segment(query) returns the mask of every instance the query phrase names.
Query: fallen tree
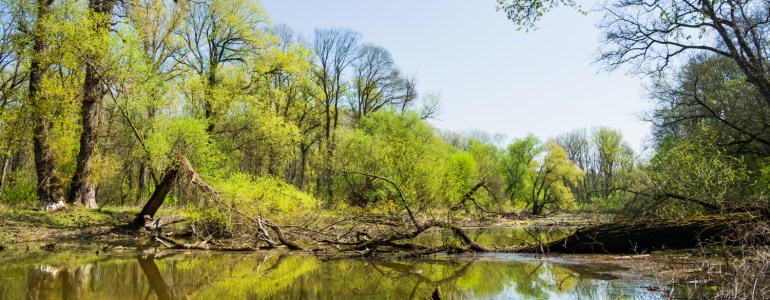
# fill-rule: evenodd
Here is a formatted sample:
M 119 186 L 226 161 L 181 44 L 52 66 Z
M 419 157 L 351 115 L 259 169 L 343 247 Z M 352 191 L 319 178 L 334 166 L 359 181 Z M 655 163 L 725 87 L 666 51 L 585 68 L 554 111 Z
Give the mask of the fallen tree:
M 168 248 L 176 249 L 227 250 L 254 250 L 284 246 L 290 250 L 305 251 L 333 251 L 346 252 L 356 256 L 372 256 L 378 253 L 402 252 L 403 257 L 411 257 L 440 252 L 458 253 L 471 251 L 480 252 L 500 251 L 481 245 L 468 236 L 463 229 L 447 221 L 429 220 L 419 220 L 416 214 L 410 208 L 407 201 L 397 185 L 386 178 L 370 174 L 356 173 L 387 182 L 393 186 L 402 205 L 406 215 L 344 217 L 331 223 L 321 222 L 312 225 L 310 221 L 302 225 L 294 225 L 280 226 L 258 215 L 252 215 L 239 210 L 235 205 L 228 204 L 215 189 L 204 182 L 184 155 L 177 155 L 174 164 L 167 168 L 162 181 L 156 187 L 155 191 L 128 227 L 137 230 L 144 228 L 153 233 L 153 240 Z M 228 214 L 230 219 L 237 219 L 239 236 L 253 238 L 246 247 L 212 247 L 210 244 L 215 242 L 211 236 L 201 238 L 202 242 L 189 243 L 179 242 L 162 233 L 163 226 L 183 221 L 182 217 L 170 216 L 155 219 L 155 215 L 169 193 L 175 186 L 187 193 L 195 194 L 202 204 L 215 207 Z M 413 243 L 413 240 L 421 234 L 433 228 L 439 228 L 449 230 L 459 243 L 435 247 Z
M 166 171 L 163 179 L 142 210 L 131 224 L 133 228 L 139 229 L 143 227 L 156 233 L 153 239 L 169 248 L 182 249 L 210 249 L 214 248 L 246 250 L 281 247 L 301 251 L 338 251 L 366 257 L 374 256 L 378 253 L 397 253 L 399 257 L 407 258 L 442 252 L 454 253 L 469 252 L 594 253 L 641 253 L 663 249 L 693 248 L 705 243 L 734 243 L 730 239 L 738 230 L 759 222 L 768 222 L 761 213 L 734 213 L 679 219 L 611 223 L 578 230 L 565 238 L 554 242 L 539 241 L 535 244 L 497 248 L 487 247 L 476 242 L 460 227 L 448 220 L 428 219 L 411 209 L 405 196 L 397 184 L 385 177 L 359 172 L 348 172 L 382 181 L 392 186 L 397 200 L 402 206 L 404 213 L 386 216 L 365 215 L 318 222 L 309 221 L 299 225 L 277 225 L 259 215 L 252 215 L 239 210 L 235 205 L 229 205 L 218 192 L 201 179 L 185 156 L 178 154 L 176 163 Z M 181 190 L 195 190 L 202 203 L 217 207 L 237 221 L 239 234 L 250 239 L 246 247 L 211 247 L 212 237 L 199 237 L 203 242 L 188 244 L 175 241 L 160 232 L 164 225 L 180 222 L 181 218 L 153 219 L 155 214 L 174 184 L 181 184 Z M 442 229 L 450 232 L 457 242 L 432 247 L 414 242 L 417 237 L 430 229 Z M 462 198 L 461 204 L 472 199 L 473 192 L 483 187 L 480 183 Z
M 748 229 L 758 222 L 768 222 L 761 213 L 750 213 L 732 213 L 694 217 L 686 219 L 668 219 L 652 221 L 621 222 L 605 224 L 578 230 L 563 239 L 548 243 L 540 247 L 529 247 L 519 250 L 523 252 L 593 253 L 643 253 L 656 250 L 671 249 L 683 249 L 694 248 L 707 243 L 733 244 L 739 241 L 733 238 L 740 232 Z

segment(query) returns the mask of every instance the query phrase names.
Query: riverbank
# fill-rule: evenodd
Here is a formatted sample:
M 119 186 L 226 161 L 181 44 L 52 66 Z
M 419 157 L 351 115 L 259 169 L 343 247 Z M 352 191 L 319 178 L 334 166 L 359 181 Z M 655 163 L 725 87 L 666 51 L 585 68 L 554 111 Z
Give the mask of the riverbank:
M 7 249 L 18 249 L 41 248 L 52 244 L 61 249 L 71 249 L 94 250 L 106 247 L 140 248 L 162 246 L 155 241 L 151 241 L 148 231 L 131 232 L 120 228 L 133 220 L 140 209 L 136 207 L 106 207 L 94 210 L 77 207 L 70 207 L 57 211 L 51 212 L 29 209 L 0 208 L 0 245 Z M 479 220 L 471 218 L 458 218 L 453 223 L 464 228 L 475 228 L 500 227 L 504 228 L 531 227 L 577 228 L 609 221 L 610 215 L 575 213 L 551 214 L 547 217 L 519 217 L 514 215 L 485 217 Z M 190 228 L 181 223 L 179 226 L 170 226 L 163 234 L 185 238 L 191 236 Z M 237 237 L 217 238 L 218 243 L 229 244 L 240 244 L 254 242 Z M 158 213 L 158 217 L 185 214 L 181 210 L 163 209 Z M 324 215 L 332 215 L 336 212 L 329 212 Z
M 61 252 L 116 256 L 151 256 L 181 253 L 194 256 L 212 254 L 220 251 L 184 250 L 174 250 L 160 242 L 147 230 L 131 231 L 122 227 L 135 217 L 140 209 L 131 207 L 108 207 L 97 210 L 89 210 L 76 207 L 54 212 L 47 212 L 24 209 L 0 209 L 0 245 L 5 257 L 36 255 Z M 650 290 L 664 293 L 674 288 L 685 291 L 680 294 L 689 294 L 693 286 L 699 291 L 713 289 L 722 284 L 719 280 L 704 275 L 716 268 L 750 267 L 763 265 L 754 258 L 748 258 L 744 260 L 720 261 L 725 256 L 713 249 L 694 249 L 690 250 L 664 251 L 633 255 L 585 254 L 580 255 L 540 254 L 512 254 L 491 252 L 477 255 L 487 261 L 539 261 L 564 265 L 595 266 L 587 269 L 597 276 L 604 274 L 627 281 L 638 281 L 643 278 Z M 477 242 L 492 249 L 513 245 L 518 240 L 532 234 L 551 238 L 554 230 L 566 230 L 609 221 L 609 216 L 594 214 L 565 214 L 553 214 L 545 218 L 495 217 L 475 221 L 470 218 L 454 220 L 454 224 L 461 227 Z M 221 238 L 206 240 L 213 249 L 238 249 L 253 253 L 264 253 L 255 245 L 253 236 L 249 239 L 242 237 Z M 290 251 L 283 247 L 277 247 L 273 253 L 314 255 L 322 259 L 360 256 L 362 252 L 348 251 L 325 251 L 331 248 L 305 245 L 304 251 Z M 191 234 L 190 224 L 180 223 L 164 229 L 163 233 L 173 239 L 186 242 L 194 242 L 202 239 Z M 378 255 L 374 260 L 386 260 L 420 262 L 434 259 L 436 255 L 404 257 L 396 253 Z M 446 243 L 449 235 L 437 229 L 420 235 L 421 244 Z M 448 256 L 450 260 L 474 260 L 477 254 L 471 253 Z M 158 217 L 183 214 L 181 210 L 167 209 L 159 212 Z M 324 216 L 333 216 L 334 212 L 325 212 Z

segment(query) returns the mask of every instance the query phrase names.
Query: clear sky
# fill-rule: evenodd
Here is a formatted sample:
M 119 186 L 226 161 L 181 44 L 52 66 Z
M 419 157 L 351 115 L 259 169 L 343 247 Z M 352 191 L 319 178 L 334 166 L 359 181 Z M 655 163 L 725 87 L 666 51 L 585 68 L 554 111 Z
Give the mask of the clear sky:
M 261 0 L 273 24 L 285 24 L 310 39 L 315 28 L 350 28 L 361 33 L 364 41 L 382 46 L 389 50 L 402 71 L 417 77 L 419 91 L 423 94 L 430 92 L 442 95 L 442 110 L 439 119 L 431 122 L 438 128 L 460 131 L 474 129 L 504 134 L 510 138 L 521 137 L 531 132 L 544 140 L 574 129 L 607 126 L 620 130 L 632 147 L 639 150 L 649 135 L 650 126 L 637 117 L 650 106 L 641 88 L 642 79 L 617 71 L 610 73 L 602 70 L 602 65 L 591 63 L 599 46 L 599 30 L 594 27 L 600 16 L 594 12 L 586 16 L 567 8 L 559 8 L 544 16 L 535 32 L 517 31 L 503 13 L 495 10 L 496 0 L 402 0 L 380 1 L 346 0 Z

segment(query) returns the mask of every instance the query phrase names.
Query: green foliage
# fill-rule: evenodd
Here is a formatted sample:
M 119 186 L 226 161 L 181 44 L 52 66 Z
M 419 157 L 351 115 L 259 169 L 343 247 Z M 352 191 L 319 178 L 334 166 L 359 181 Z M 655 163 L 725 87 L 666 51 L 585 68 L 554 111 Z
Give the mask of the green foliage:
M 568 160 L 566 153 L 563 148 L 554 142 L 549 142 L 545 145 L 548 151 L 542 161 L 537 162 L 536 166 L 530 170 L 530 176 L 533 180 L 531 196 L 528 201 L 532 206 L 532 213 L 536 215 L 541 214 L 544 209 L 572 209 L 576 207 L 575 198 L 568 186 L 574 185 L 583 179 L 584 174 L 582 170 L 578 169 L 573 162 Z
M 278 178 L 270 177 L 264 177 L 254 178 L 248 174 L 236 173 L 229 176 L 225 179 L 212 180 L 212 183 L 220 193 L 227 205 L 236 208 L 241 212 L 250 215 L 260 215 L 289 220 L 311 212 L 319 207 L 318 201 L 311 196 L 300 191 L 293 186 Z
M 145 143 L 149 149 L 151 161 L 156 169 L 161 170 L 170 165 L 175 154 L 182 153 L 186 155 L 199 166 L 199 170 L 205 172 L 216 168 L 223 158 L 206 129 L 207 127 L 205 120 L 189 118 L 158 118 L 155 123 L 155 129 L 148 137 Z
M 454 204 L 457 200 L 457 196 L 466 193 L 475 183 L 474 181 L 478 179 L 478 170 L 476 161 L 471 153 L 456 151 L 449 158 L 443 171 L 444 178 L 441 184 L 444 189 L 445 202 L 443 204 L 450 206 Z
M 390 180 L 398 186 L 406 199 L 413 204 L 424 206 L 434 204 L 441 200 L 438 196 L 441 191 L 440 182 L 444 158 L 448 156 L 445 145 L 435 136 L 433 128 L 412 112 L 400 114 L 390 111 L 377 111 L 362 118 L 357 127 L 344 135 L 338 151 L 339 157 L 343 159 L 339 164 L 346 171 L 353 171 L 358 173 L 343 173 L 339 188 L 347 192 L 346 201 L 355 205 L 363 206 L 380 201 L 400 201 L 399 196 L 394 186 L 366 174 L 381 176 Z
M 573 0 L 497 0 L 497 11 L 501 10 L 505 12 L 507 18 L 513 22 L 519 30 L 528 30 L 537 29 L 536 24 L 546 13 L 559 6 L 564 6 L 574 8 L 583 13 L 587 13 L 581 9 L 579 5 Z
M 2 192 L 2 194 L 0 198 L 0 202 L 13 205 L 33 205 L 38 201 L 36 193 L 36 186 L 33 182 L 28 182 L 6 187 Z
M 319 201 L 280 179 L 271 177 L 261 177 L 255 178 L 251 175 L 240 173 L 236 173 L 224 178 L 216 178 L 211 181 L 212 185 L 220 194 L 220 198 L 201 203 L 188 203 L 185 213 L 191 222 L 198 230 L 218 236 L 230 236 L 237 233 L 245 233 L 253 229 L 253 221 L 258 217 L 264 217 L 276 222 L 289 223 L 296 220 L 300 217 L 311 213 L 319 207 Z
M 25 223 L 21 226 L 37 226 L 41 225 L 57 227 L 74 227 L 85 228 L 93 226 L 112 226 L 123 225 L 138 213 L 138 209 L 134 208 L 118 207 L 103 207 L 97 210 L 83 208 L 81 207 L 70 207 L 56 212 L 48 212 L 37 210 L 15 209 L 11 209 L 0 212 L 0 217 L 17 222 Z
M 225 208 L 204 201 L 209 196 L 190 193 L 185 182 L 168 196 L 165 203 L 185 207 L 194 223 L 221 234 L 235 231 L 242 223 L 235 212 L 290 220 L 319 207 L 317 197 L 332 207 L 356 207 L 384 213 L 398 212 L 407 204 L 415 211 L 431 214 L 463 206 L 466 213 L 477 209 L 502 212 L 531 205 L 567 208 L 572 202 L 563 188 L 579 181 L 556 151 L 533 136 L 522 138 L 501 150 L 502 138 L 477 131 L 446 142 L 425 119 L 438 112 L 438 96 L 428 95 L 423 107 L 412 110 L 418 95 L 414 79 L 403 75 L 386 49 L 371 45 L 361 48 L 361 35 L 350 30 L 319 30 L 315 41 L 307 43 L 286 26 L 272 26 L 259 3 L 247 0 L 188 2 L 141 0 L 116 10 L 107 29 L 102 25 L 108 16 L 88 10 L 89 2 L 78 0 L 55 1 L 48 16 L 41 16 L 40 30 L 29 30 L 36 24 L 37 4 L 26 0 L 0 0 L 9 24 L 10 38 L 2 40 L 0 51 L 11 49 L 25 73 L 33 57 L 40 56 L 45 70 L 39 99 L 26 99 L 24 89 L 13 90 L 8 104 L 0 107 L 0 133 L 14 138 L 0 139 L 0 158 L 9 161 L 9 179 L 4 183 L 3 203 L 29 203 L 35 184 L 34 154 L 30 143 L 35 122 L 51 124 L 47 140 L 64 185 L 75 169 L 81 128 L 79 117 L 87 68 L 99 74 L 104 94 L 101 104 L 97 144 L 89 177 L 98 187 L 98 204 L 142 203 L 165 171 L 176 163 L 177 154 L 188 157 L 194 169 L 220 192 Z M 532 2 L 535 20 L 523 15 L 521 25 L 530 24 L 555 5 L 575 5 L 568 1 Z M 33 42 L 38 38 L 49 46 L 45 53 L 34 53 Z M 545 182 L 547 192 L 532 192 Z M 498 1 L 501 9 L 510 11 L 506 1 Z
M 704 133 L 704 138 L 694 137 L 679 141 L 673 141 L 660 150 L 650 163 L 651 175 L 649 185 L 654 187 L 659 193 L 686 198 L 662 207 L 672 209 L 677 213 L 698 212 L 705 208 L 694 201 L 716 206 L 721 209 L 732 209 L 742 207 L 760 206 L 760 203 L 751 203 L 757 199 L 751 196 L 750 186 L 753 179 L 745 164 L 741 159 L 728 154 L 724 149 L 713 145 L 713 139 L 708 138 L 708 133 Z
M 531 190 L 533 183 L 530 170 L 536 165 L 536 160 L 545 149 L 534 135 L 528 135 L 527 137 L 514 140 L 514 142 L 508 146 L 502 160 L 501 169 L 502 176 L 505 182 L 504 194 L 513 202 L 526 202 L 529 196 L 527 192 Z

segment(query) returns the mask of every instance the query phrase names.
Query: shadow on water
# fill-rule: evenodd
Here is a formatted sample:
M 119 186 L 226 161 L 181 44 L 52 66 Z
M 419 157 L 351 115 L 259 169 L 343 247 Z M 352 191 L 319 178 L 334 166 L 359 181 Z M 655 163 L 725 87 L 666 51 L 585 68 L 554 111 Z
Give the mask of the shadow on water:
M 296 299 L 424 299 L 440 286 L 446 299 L 655 299 L 661 296 L 641 288 L 647 284 L 619 278 L 610 274 L 618 269 L 564 263 L 563 259 L 541 260 L 520 256 L 450 256 L 440 255 L 409 261 L 342 259 L 274 252 L 254 253 L 171 253 L 146 256 L 96 255 L 81 253 L 52 253 L 27 255 L 4 253 L 14 259 L 0 258 L 0 299 Z

